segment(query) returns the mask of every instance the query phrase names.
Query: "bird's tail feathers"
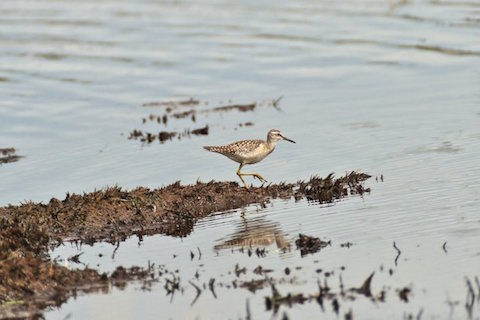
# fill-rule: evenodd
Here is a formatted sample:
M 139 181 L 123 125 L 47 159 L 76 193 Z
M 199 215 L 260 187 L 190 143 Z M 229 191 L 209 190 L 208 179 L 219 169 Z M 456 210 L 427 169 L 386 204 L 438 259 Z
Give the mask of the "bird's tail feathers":
M 213 146 L 204 146 L 203 148 L 207 150 L 208 151 L 214 152 L 218 152 L 219 150 L 217 147 Z

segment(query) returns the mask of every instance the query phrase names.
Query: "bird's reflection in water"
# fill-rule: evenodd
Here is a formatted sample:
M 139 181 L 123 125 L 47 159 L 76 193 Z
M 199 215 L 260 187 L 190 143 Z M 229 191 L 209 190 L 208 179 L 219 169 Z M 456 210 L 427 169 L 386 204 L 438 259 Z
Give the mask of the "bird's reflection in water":
M 237 248 L 264 248 L 276 244 L 276 247 L 282 251 L 286 251 L 290 249 L 290 243 L 285 238 L 283 231 L 282 231 L 279 223 L 267 220 L 264 216 L 248 218 L 242 212 L 241 219 L 237 224 L 235 232 L 231 235 L 218 240 L 216 240 L 220 243 L 214 246 L 214 250 L 230 249 Z

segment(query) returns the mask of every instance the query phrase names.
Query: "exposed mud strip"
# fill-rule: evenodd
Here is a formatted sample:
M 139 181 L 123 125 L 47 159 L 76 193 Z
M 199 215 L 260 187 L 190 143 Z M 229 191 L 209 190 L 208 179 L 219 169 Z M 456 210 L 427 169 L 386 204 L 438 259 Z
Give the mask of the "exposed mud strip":
M 139 188 L 129 191 L 116 187 L 81 195 L 67 194 L 64 200 L 52 198 L 48 204 L 27 202 L 18 206 L 9 205 L 0 209 L 0 312 L 8 312 L 15 308 L 28 309 L 31 304 L 40 309 L 50 305 L 59 305 L 78 290 L 90 289 L 94 287 L 108 287 L 108 283 L 115 283 L 119 279 L 143 279 L 151 276 L 149 270 L 140 269 L 124 270 L 110 275 L 100 274 L 93 269 L 70 270 L 51 261 L 47 253 L 49 245 L 75 239 L 89 244 L 103 239 L 114 243 L 135 234 L 139 236 L 157 233 L 179 236 L 185 236 L 189 234 L 198 220 L 212 213 L 239 208 L 255 203 L 265 205 L 273 199 L 306 198 L 310 201 L 331 202 L 344 196 L 369 192 L 361 183 L 371 177 L 365 173 L 352 172 L 335 180 L 332 173 L 326 178 L 312 177 L 309 181 L 275 184 L 264 187 L 254 187 L 248 190 L 239 186 L 236 182 L 213 182 L 182 186 L 179 182 L 154 190 Z

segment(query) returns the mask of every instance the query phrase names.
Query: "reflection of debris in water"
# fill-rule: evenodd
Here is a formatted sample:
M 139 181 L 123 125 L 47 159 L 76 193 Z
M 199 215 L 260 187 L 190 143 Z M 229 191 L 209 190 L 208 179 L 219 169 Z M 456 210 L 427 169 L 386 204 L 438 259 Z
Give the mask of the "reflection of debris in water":
M 371 282 L 373 278 L 374 274 L 374 272 L 373 271 L 370 275 L 359 288 L 354 288 L 350 289 L 350 291 L 355 292 L 359 294 L 361 294 L 367 297 L 371 297 L 372 296 L 371 289 Z
M 480 300 L 480 283 L 479 279 L 476 275 L 475 277 L 475 281 L 478 289 L 478 293 L 476 296 L 476 294 L 471 281 L 469 278 L 466 278 L 467 292 L 467 296 L 466 300 L 465 307 L 467 310 L 470 319 L 472 318 L 475 304 L 477 301 L 477 305 Z
M 371 273 L 369 277 L 364 281 L 361 287 L 357 288 L 351 288 L 347 290 L 343 290 L 343 284 L 341 274 L 339 277 L 339 291 L 335 291 L 327 284 L 327 279 L 332 276 L 334 272 L 331 272 L 325 272 L 323 282 L 319 279 L 317 280 L 318 288 L 318 293 L 310 294 L 297 293 L 299 294 L 289 293 L 283 296 L 277 289 L 274 282 L 274 279 L 268 278 L 263 282 L 259 281 L 246 284 L 244 287 L 250 290 L 253 289 L 260 289 L 267 284 L 270 284 L 272 291 L 272 295 L 265 298 L 266 309 L 277 313 L 279 309 L 282 305 L 287 306 L 291 308 L 294 304 L 303 304 L 306 302 L 310 302 L 315 301 L 319 304 L 322 311 L 325 311 L 324 301 L 331 301 L 332 311 L 338 315 L 341 308 L 340 301 L 353 301 L 361 295 L 371 299 L 375 302 L 385 302 L 385 291 L 381 291 L 377 296 L 383 296 L 382 299 L 377 299 L 373 297 L 370 289 L 371 283 L 374 273 Z M 350 309 L 345 313 L 352 317 L 352 310 Z
M 290 293 L 285 296 L 281 295 L 276 288 L 274 284 L 271 284 L 272 296 L 265 298 L 266 310 L 273 310 L 274 313 L 277 313 L 280 307 L 280 305 L 284 304 L 290 306 L 297 303 L 302 304 L 310 299 L 302 294 L 303 293 L 297 294 L 292 294 Z
M 397 256 L 395 258 L 394 263 L 395 261 L 395 266 L 398 266 L 398 260 L 401 254 L 401 250 L 396 246 L 396 242 L 394 240 L 393 245 L 393 246 L 397 253 Z
M 0 148 L 0 165 L 3 164 L 15 162 L 24 157 L 22 156 L 16 155 L 16 149 L 12 148 Z

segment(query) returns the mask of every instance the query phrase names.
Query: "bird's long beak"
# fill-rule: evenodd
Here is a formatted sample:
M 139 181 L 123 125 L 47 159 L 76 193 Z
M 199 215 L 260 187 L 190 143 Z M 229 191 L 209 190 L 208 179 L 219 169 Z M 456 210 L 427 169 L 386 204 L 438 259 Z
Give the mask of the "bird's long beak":
M 283 139 L 292 143 L 296 143 L 296 142 L 292 140 L 287 138 L 288 137 L 282 136 Z

